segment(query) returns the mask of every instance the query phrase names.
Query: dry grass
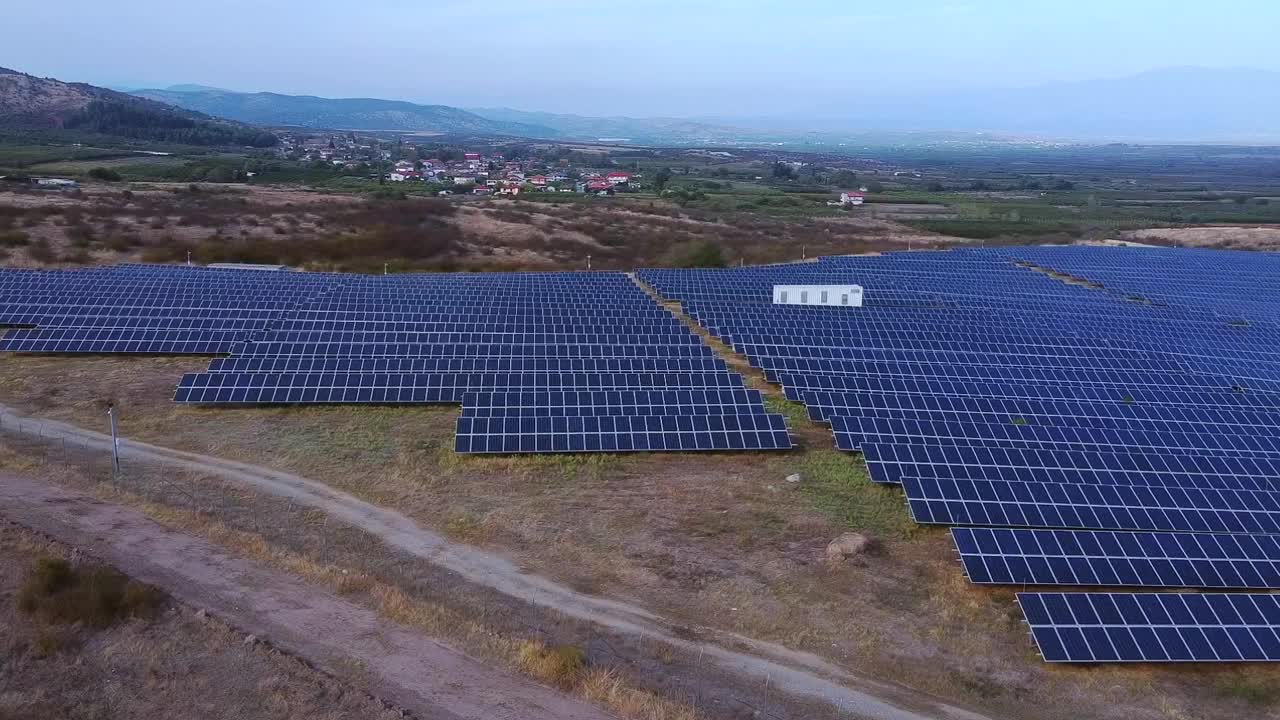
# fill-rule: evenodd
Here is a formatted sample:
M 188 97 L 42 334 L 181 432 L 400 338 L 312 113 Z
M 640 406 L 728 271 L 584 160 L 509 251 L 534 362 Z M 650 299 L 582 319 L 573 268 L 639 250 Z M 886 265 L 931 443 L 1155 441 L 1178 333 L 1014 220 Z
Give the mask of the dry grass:
M 595 675 L 586 671 L 584 655 L 579 647 L 565 646 L 548 650 L 537 641 L 507 635 L 465 613 L 411 595 L 358 570 L 320 561 L 273 546 L 259 535 L 234 529 L 202 513 L 157 504 L 141 497 L 107 487 L 96 488 L 104 499 L 134 506 L 160 522 L 207 539 L 237 555 L 260 562 L 330 588 L 350 599 L 367 604 L 384 617 L 436 637 L 444 638 L 473 656 L 491 660 L 589 701 L 596 702 L 626 718 L 650 720 L 681 720 L 698 717 L 691 706 L 635 687 L 615 672 L 610 675 L 616 687 L 612 693 L 598 696 L 589 681 L 605 669 L 598 669 Z M 641 706 L 649 715 L 626 714 Z M 6 466 L 4 454 L 0 454 L 0 466 Z
M 694 708 L 686 704 L 676 703 L 650 692 L 638 690 L 627 685 L 614 671 L 599 669 L 590 669 L 584 672 L 578 683 L 578 691 L 584 698 L 610 708 L 621 717 L 630 720 L 700 720 L 703 716 Z

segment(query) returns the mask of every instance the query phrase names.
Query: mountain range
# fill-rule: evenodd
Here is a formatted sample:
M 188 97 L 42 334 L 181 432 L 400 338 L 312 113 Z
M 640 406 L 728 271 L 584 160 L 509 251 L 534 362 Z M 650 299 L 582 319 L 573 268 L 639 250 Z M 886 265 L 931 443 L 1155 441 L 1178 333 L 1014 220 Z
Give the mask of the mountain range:
M 271 144 L 273 136 L 252 126 L 478 135 L 583 141 L 624 140 L 640 144 L 714 144 L 795 142 L 901 144 L 964 140 L 1002 141 L 1015 138 L 1083 141 L 1280 143 L 1280 72 L 1241 69 L 1172 68 L 1116 79 L 1052 84 L 1029 88 L 898 96 L 851 95 L 833 92 L 819 108 L 769 116 L 686 118 L 594 117 L 499 108 L 462 108 L 369 98 L 326 98 L 265 92 L 247 93 L 197 85 L 183 85 L 123 93 L 80 83 L 71 83 L 0 69 L 0 127 L 66 128 L 193 144 Z
M 211 115 L 263 126 L 372 131 L 387 131 L 532 137 L 555 137 L 553 129 L 532 124 L 486 118 L 458 108 L 442 105 L 422 105 L 409 102 L 368 98 L 328 98 L 287 95 L 269 92 L 245 93 L 194 85 L 182 85 L 161 89 L 132 90 L 133 95 Z
M 749 117 L 669 118 L 594 117 L 500 108 L 459 108 L 370 99 L 329 99 L 261 93 L 245 94 L 192 85 L 136 92 L 144 97 L 235 120 L 268 125 L 507 135 L 568 140 L 624 139 L 639 143 L 735 143 L 818 140 L 859 142 L 889 134 L 945 132 L 989 136 L 1094 141 L 1182 142 L 1187 141 L 1263 142 L 1280 141 L 1280 129 L 1273 120 L 1280 112 L 1280 72 L 1243 69 L 1169 68 L 1121 78 L 1050 84 L 1035 87 L 905 95 L 832 92 L 819 107 L 791 114 Z
M 275 135 L 261 129 L 91 85 L 38 77 L 0 67 L 0 129 L 48 132 L 75 132 L 128 138 L 138 140 L 196 145 L 231 145 L 270 146 L 276 142 Z

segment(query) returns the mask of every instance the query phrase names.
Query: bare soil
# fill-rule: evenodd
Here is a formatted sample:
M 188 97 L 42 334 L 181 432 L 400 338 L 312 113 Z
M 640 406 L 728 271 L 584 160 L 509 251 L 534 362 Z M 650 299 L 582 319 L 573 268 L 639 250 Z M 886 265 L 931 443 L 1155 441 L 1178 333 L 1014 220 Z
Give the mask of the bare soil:
M 1244 250 L 1271 250 L 1280 249 L 1280 226 L 1270 225 L 1260 226 L 1214 226 L 1179 228 L 1155 228 L 1121 232 L 1120 239 L 1144 243 L 1155 243 L 1181 246 Z
M 70 557 L 79 568 L 94 562 L 75 548 L 0 519 L 0 718 L 162 718 L 199 717 L 214 720 L 281 720 L 288 718 L 393 720 L 402 713 L 370 695 L 265 644 L 245 644 L 244 633 L 213 617 L 201 617 L 191 606 L 169 601 L 155 618 L 132 620 L 100 630 L 76 626 L 46 626 L 18 610 L 17 591 L 31 573 L 35 557 Z M 45 510 L 66 516 L 67 505 L 52 505 Z M 6 516 L 14 509 L 6 504 Z

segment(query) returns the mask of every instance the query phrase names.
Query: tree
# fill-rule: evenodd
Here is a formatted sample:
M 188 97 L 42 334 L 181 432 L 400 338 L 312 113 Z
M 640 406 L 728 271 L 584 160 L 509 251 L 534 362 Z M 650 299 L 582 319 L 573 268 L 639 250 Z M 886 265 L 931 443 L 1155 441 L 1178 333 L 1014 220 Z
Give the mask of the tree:
M 848 170 L 839 170 L 834 177 L 834 183 L 844 188 L 853 188 L 857 187 L 858 177 L 855 172 Z
M 672 177 L 672 173 L 669 167 L 663 167 L 654 175 L 654 186 L 656 191 L 661 194 Z
M 794 176 L 794 172 L 792 168 L 789 164 L 781 162 L 777 162 L 773 165 L 772 172 L 773 178 L 783 180 L 791 180 Z
M 108 182 L 117 182 L 122 180 L 121 174 L 109 168 L 103 167 L 96 167 L 89 170 L 88 175 L 92 178 Z
M 867 191 L 870 193 L 878 194 L 884 192 L 884 187 L 882 183 L 875 180 L 873 180 L 866 183 Z

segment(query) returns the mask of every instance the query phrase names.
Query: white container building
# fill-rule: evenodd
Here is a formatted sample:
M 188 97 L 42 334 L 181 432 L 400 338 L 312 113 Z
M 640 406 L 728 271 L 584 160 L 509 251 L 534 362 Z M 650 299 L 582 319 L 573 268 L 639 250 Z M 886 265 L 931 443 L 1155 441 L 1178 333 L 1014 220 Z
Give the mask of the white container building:
M 858 285 L 774 285 L 773 290 L 773 304 L 808 305 L 859 307 L 863 306 L 863 288 Z

